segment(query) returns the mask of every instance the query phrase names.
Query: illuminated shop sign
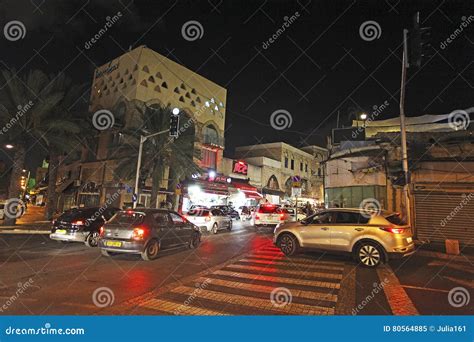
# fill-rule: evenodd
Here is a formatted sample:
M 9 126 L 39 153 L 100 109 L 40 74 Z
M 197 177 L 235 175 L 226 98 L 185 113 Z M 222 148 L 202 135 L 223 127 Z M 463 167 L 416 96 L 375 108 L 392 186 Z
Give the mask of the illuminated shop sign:
M 233 163 L 233 173 L 245 175 L 247 175 L 248 171 L 248 165 L 246 162 L 242 161 L 238 161 L 234 160 Z

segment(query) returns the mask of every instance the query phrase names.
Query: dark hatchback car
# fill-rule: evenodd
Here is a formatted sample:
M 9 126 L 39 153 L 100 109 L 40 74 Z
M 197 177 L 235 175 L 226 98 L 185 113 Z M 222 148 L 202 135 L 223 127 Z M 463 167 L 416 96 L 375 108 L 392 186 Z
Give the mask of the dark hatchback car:
M 108 257 L 112 253 L 125 253 L 140 254 L 143 260 L 152 260 L 156 258 L 161 250 L 182 245 L 186 245 L 190 248 L 197 248 L 201 240 L 201 234 L 198 227 L 179 214 L 173 211 L 162 209 L 141 209 L 127 210 L 118 212 L 113 218 L 102 227 L 100 233 L 99 246 L 103 255 Z
M 50 236 L 51 239 L 65 242 L 83 242 L 90 247 L 96 247 L 98 243 L 99 231 L 106 221 L 110 220 L 120 209 L 118 208 L 91 207 L 87 208 L 80 208 L 67 210 L 57 219 L 53 223 L 53 224 Z
M 222 211 L 225 215 L 230 217 L 231 219 L 240 220 L 240 216 L 238 212 L 234 208 L 229 205 L 214 205 L 210 207 L 212 208 L 210 209 L 218 209 Z

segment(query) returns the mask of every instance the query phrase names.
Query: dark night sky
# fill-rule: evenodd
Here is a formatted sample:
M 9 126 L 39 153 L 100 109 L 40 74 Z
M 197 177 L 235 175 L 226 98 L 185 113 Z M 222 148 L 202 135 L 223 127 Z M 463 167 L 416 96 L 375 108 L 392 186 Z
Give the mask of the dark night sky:
M 367 110 L 388 100 L 389 106 L 378 118 L 397 116 L 400 80 L 402 29 L 410 27 L 413 13 L 420 11 L 422 24 L 433 28 L 433 57 L 419 70 L 410 70 L 407 92 L 407 115 L 440 114 L 473 106 L 473 75 L 474 21 L 444 50 L 439 44 L 458 28 L 464 16 L 474 15 L 474 1 L 400 1 L 388 0 L 366 1 L 221 1 L 120 1 L 2 0 L 0 7 L 0 22 L 2 26 L 11 20 L 20 20 L 26 25 L 27 33 L 25 39 L 13 42 L 0 38 L 1 63 L 3 67 L 27 70 L 37 68 L 52 72 L 63 70 L 79 83 L 90 83 L 95 64 L 100 65 L 121 54 L 131 45 L 135 47 L 143 44 L 199 73 L 228 89 L 226 145 L 231 153 L 234 146 L 283 140 L 298 146 L 314 143 L 325 144 L 325 136 L 336 124 L 336 115 L 340 112 L 341 124 L 350 124 L 349 114 L 359 110 Z M 119 11 L 125 15 L 89 50 L 84 50 L 84 44 L 105 24 L 106 17 Z M 290 129 L 275 131 L 270 124 L 270 114 L 279 108 L 291 112 L 293 123 Z M 189 20 L 198 20 L 204 28 L 203 38 L 192 42 L 182 39 L 181 26 Z M 382 30 L 380 38 L 369 42 L 360 38 L 359 26 L 368 19 L 378 22 Z M 301 16 L 266 50 L 261 46 L 284 22 L 284 17 L 293 15 L 297 10 Z

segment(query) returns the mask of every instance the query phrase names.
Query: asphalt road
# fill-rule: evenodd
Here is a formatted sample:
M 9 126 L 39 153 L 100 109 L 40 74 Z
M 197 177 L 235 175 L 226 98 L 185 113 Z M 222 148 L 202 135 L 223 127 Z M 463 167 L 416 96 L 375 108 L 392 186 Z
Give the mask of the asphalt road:
M 28 314 L 42 315 L 71 314 L 174 314 L 177 306 L 185 314 L 399 314 L 397 305 L 403 310 L 411 307 L 421 314 L 473 314 L 472 305 L 466 305 L 456 308 L 448 303 L 448 293 L 452 288 L 461 286 L 472 293 L 474 268 L 469 259 L 458 261 L 437 259 L 416 254 L 408 260 L 390 262 L 389 266 L 376 270 L 359 267 L 348 257 L 314 253 L 310 253 L 291 259 L 285 258 L 271 243 L 271 229 L 256 231 L 246 223 L 237 222 L 232 232 L 222 231 L 215 235 L 205 235 L 198 250 L 190 250 L 184 247 L 164 252 L 156 261 L 144 262 L 138 256 L 122 255 L 109 258 L 101 256 L 99 250 L 76 243 L 65 244 L 50 240 L 47 235 L 36 234 L 30 235 L 0 234 L 0 315 Z M 289 289 L 293 302 L 285 307 L 273 306 L 268 299 L 269 291 L 282 286 Z M 103 307 L 93 300 L 95 292 L 103 288 L 109 289 L 113 298 Z M 383 281 L 387 274 L 391 277 L 387 286 L 379 291 L 373 291 Z M 194 287 L 209 280 L 211 284 L 196 295 Z M 189 296 L 200 299 L 182 308 Z

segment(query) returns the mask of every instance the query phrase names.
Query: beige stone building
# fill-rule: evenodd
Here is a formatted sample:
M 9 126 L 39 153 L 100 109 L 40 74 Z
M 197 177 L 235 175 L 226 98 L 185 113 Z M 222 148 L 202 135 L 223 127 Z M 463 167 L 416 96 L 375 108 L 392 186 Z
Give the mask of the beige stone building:
M 113 157 L 114 148 L 123 142 L 120 127 L 133 128 L 137 121 L 137 103 L 151 107 L 156 106 L 168 106 L 179 109 L 186 117 L 180 121 L 180 126 L 194 133 L 195 139 L 194 150 L 195 162 L 205 171 L 220 171 L 224 146 L 224 133 L 226 110 L 226 89 L 175 62 L 144 46 L 140 46 L 110 61 L 96 69 L 93 78 L 89 110 L 91 114 L 104 109 L 113 113 L 114 127 L 100 132 L 95 148 L 84 151 L 80 159 L 62 168 L 59 175 L 61 196 L 60 205 L 66 208 L 75 205 L 96 205 L 105 201 L 120 189 L 128 191 L 121 191 L 120 199 L 113 202 L 116 206 L 131 201 L 132 194 L 130 188 L 132 180 L 124 187 L 115 171 L 117 161 Z M 140 193 L 139 203 L 146 205 L 150 203 L 149 193 Z M 167 172 L 161 185 L 164 190 L 167 186 Z M 70 186 L 74 182 L 77 186 Z

